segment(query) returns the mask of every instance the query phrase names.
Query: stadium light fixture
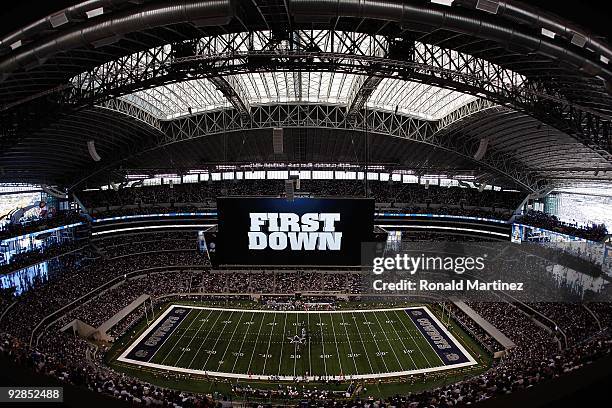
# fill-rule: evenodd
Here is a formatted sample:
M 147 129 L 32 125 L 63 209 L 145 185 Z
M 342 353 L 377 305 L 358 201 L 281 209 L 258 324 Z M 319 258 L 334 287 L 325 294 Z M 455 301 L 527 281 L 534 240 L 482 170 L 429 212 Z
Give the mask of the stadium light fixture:
M 105 12 L 104 11 L 103 7 L 99 7 L 94 9 L 93 9 L 86 12 L 86 15 L 88 19 L 93 18 L 97 16 L 101 15 Z
M 572 37 L 571 42 L 572 44 L 577 46 L 581 48 L 585 46 L 587 40 L 586 37 L 577 33 L 574 33 Z
M 69 20 L 66 14 L 67 13 L 60 13 L 50 16 L 49 21 L 54 29 L 55 28 L 56 28 L 68 23 Z
M 554 39 L 556 35 L 556 33 L 552 31 L 545 28 L 542 28 L 541 30 L 541 34 L 547 37 Z
M 431 3 L 447 6 L 451 6 L 454 0 L 431 0 Z
M 478 0 L 476 5 L 476 9 L 479 10 L 484 11 L 491 14 L 497 14 L 499 7 L 499 1 L 489 0 Z

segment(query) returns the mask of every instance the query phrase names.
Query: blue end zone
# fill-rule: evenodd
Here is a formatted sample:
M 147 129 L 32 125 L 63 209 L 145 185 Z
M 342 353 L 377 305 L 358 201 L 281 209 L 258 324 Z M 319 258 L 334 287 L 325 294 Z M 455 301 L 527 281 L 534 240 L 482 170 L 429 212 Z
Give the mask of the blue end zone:
M 149 362 L 161 346 L 171 335 L 189 313 L 193 309 L 178 307 L 175 307 L 150 331 L 125 357 L 129 359 L 144 362 Z
M 456 344 L 444 331 L 434 319 L 423 309 L 409 309 L 405 311 L 422 334 L 438 355 L 445 365 L 454 365 L 469 362 L 468 357 L 458 348 Z

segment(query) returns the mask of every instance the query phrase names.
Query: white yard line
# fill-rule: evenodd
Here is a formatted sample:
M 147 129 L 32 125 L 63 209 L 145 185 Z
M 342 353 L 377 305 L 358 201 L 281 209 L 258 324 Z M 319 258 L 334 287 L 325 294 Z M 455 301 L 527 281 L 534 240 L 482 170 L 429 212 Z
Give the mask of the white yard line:
M 166 354 L 160 363 L 161 364 L 163 364 L 169 356 L 170 356 L 177 346 L 188 332 L 188 331 L 194 323 L 198 320 L 200 316 L 204 311 L 202 310 L 201 309 L 195 319 L 191 321 L 191 322 L 187 328 L 181 335 L 178 340 L 172 347 L 170 351 Z M 185 318 L 186 320 L 189 315 L 192 312 L 190 311 Z M 160 350 L 161 348 L 160 346 L 156 351 L 156 352 Z M 179 324 L 179 327 L 175 330 L 178 330 L 180 326 Z M 153 357 L 152 355 L 151 360 Z M 211 313 L 210 311 L 209 314 Z M 197 331 L 196 334 L 197 336 Z
M 197 351 L 196 352 L 190 362 L 188 366 L 189 367 L 191 367 L 196 358 L 209 336 L 212 331 L 213 330 L 208 330 L 208 331 L 204 339 L 200 344 Z M 214 323 L 211 329 L 215 327 L 218 320 L 223 313 L 218 313 Z M 196 337 L 195 335 L 192 339 L 192 342 Z M 204 321 L 200 327 L 201 330 L 202 325 L 203 327 Z M 180 360 L 180 357 L 178 361 L 177 359 L 177 364 Z
M 310 323 L 310 314 L 307 314 L 307 327 L 309 331 L 308 334 L 308 344 L 309 364 L 309 375 L 312 375 L 312 362 L 311 343 Z
M 344 315 L 341 315 L 344 325 L 345 331 L 347 338 L 349 346 L 349 347 L 352 357 L 354 363 L 355 369 L 356 374 L 359 374 L 359 371 L 356 362 L 355 358 L 355 354 L 352 347 L 352 343 L 350 340 L 350 336 L 346 327 L 347 327 L 347 324 L 344 318 Z
M 410 331 L 405 325 L 403 321 L 397 311 L 395 312 L 397 317 L 402 323 L 405 329 L 408 333 L 415 346 L 419 351 L 422 355 L 429 366 L 431 367 L 433 366 L 431 362 L 429 360 L 426 355 L 421 349 L 416 341 L 410 332 Z M 442 364 L 443 365 L 445 365 L 444 362 L 430 343 L 425 339 L 416 326 L 410 317 L 408 317 L 415 328 L 419 333 L 421 336 L 434 352 L 434 353 L 438 358 Z
M 400 370 L 403 369 L 403 368 L 402 364 L 395 351 L 395 349 L 391 343 L 391 342 L 388 337 L 385 329 L 380 322 L 379 318 L 378 317 L 378 313 L 374 313 L 374 315 L 377 321 L 380 328 L 381 328 L 385 338 L 387 342 L 399 365 Z
M 282 334 L 281 347 L 279 361 L 278 371 L 277 375 L 280 376 L 280 372 L 282 364 L 282 359 L 285 341 L 286 326 L 287 318 L 288 314 L 285 314 L 285 316 Z
M 215 351 L 215 349 L 220 339 L 223 335 L 228 324 L 231 324 L 231 319 L 234 313 L 233 311 L 230 315 L 230 317 L 225 321 L 230 323 L 224 323 L 224 325 L 219 334 L 211 350 L 209 351 Z M 207 365 L 209 360 L 213 354 L 209 353 L 207 358 L 202 366 L 202 370 L 206 371 L 205 370 L 206 365 Z
M 339 349 L 336 335 L 333 320 L 333 319 L 330 315 L 330 320 L 332 325 L 332 329 L 334 337 L 334 342 L 336 346 L 337 354 L 337 356 L 339 363 L 340 368 L 340 372 L 344 375 L 344 373 L 342 365 L 342 361 L 341 361 Z
M 404 348 L 404 353 L 408 355 L 408 356 L 412 362 L 413 366 L 416 368 L 417 366 L 411 354 L 412 353 L 408 353 L 408 349 L 405 344 L 402 338 L 402 337 L 396 329 L 394 324 L 393 326 L 392 324 L 393 329 L 398 337 L 401 343 Z M 389 318 L 387 312 L 384 312 L 388 320 Z M 403 324 L 399 318 L 398 320 Z
M 293 361 L 294 359 L 293 372 L 293 376 L 295 379 L 296 375 L 297 355 L 297 348 L 298 344 L 296 343 L 295 342 L 294 348 Z M 299 325 L 299 313 L 296 317 L 295 327 L 296 327 L 295 333 L 296 337 L 298 335 Z
M 205 307 L 171 305 L 150 327 L 142 333 L 134 343 L 131 344 L 117 360 L 138 366 L 195 375 L 207 375 L 215 377 L 237 379 L 253 379 L 249 372 L 256 347 L 254 347 L 246 374 L 242 374 L 191 369 L 139 361 L 127 358 L 127 356 L 153 329 L 157 324 L 163 320 L 174 307 L 181 307 L 214 311 L 236 311 L 245 312 L 245 310 L 237 309 L 224 309 Z M 393 311 L 394 312 L 412 309 L 424 309 L 428 314 L 440 327 L 444 332 L 466 356 L 469 361 L 464 363 L 447 366 L 441 366 L 405 371 L 380 373 L 374 374 L 370 359 L 366 352 L 366 356 L 372 372 L 371 374 L 361 374 L 353 375 L 351 379 L 378 379 L 437 372 L 475 365 L 477 363 L 473 358 L 454 337 L 426 307 L 418 307 L 379 309 L 375 309 L 365 312 Z M 342 311 L 331 311 L 325 313 L 363 313 L 363 310 L 344 310 Z M 309 364 L 310 372 L 306 379 L 311 381 L 316 380 L 319 376 L 312 375 L 312 365 Z M 310 313 L 321 313 L 312 311 L 302 312 L 291 311 L 282 313 L 306 313 L 309 327 L 309 319 Z M 256 344 L 258 339 L 265 319 L 262 319 L 255 343 Z M 294 379 L 288 376 L 278 378 L 283 381 L 291 381 Z M 357 324 L 357 331 L 363 345 L 364 342 L 361 333 Z M 262 378 L 270 380 L 272 376 L 262 376 Z M 256 313 L 260 311 L 249 310 L 249 312 Z M 279 313 L 270 311 L 262 311 L 268 313 Z M 311 353 L 309 343 L 309 355 Z M 218 319 L 222 313 L 219 313 Z
M 184 355 L 186 351 L 186 349 L 189 349 L 191 344 L 197 335 L 200 331 L 205 322 L 206 321 L 202 322 L 200 326 L 185 348 L 182 352 L 178 359 L 172 364 L 177 366 L 181 359 Z M 209 317 L 211 313 L 212 315 L 212 312 L 209 312 Z
M 351 311 L 351 313 L 352 317 L 359 336 L 362 344 L 363 345 L 364 353 L 369 364 L 371 371 L 372 374 L 374 374 L 374 370 L 370 360 L 369 355 L 365 347 L 365 343 L 362 336 L 361 332 L 357 323 L 357 319 Z M 353 377 L 356 378 L 358 377 Z
M 272 334 L 274 330 L 276 321 L 276 314 L 274 314 L 274 320 L 272 326 L 271 324 L 271 329 L 270 331 L 268 344 L 266 354 L 264 357 L 264 364 L 262 372 L 262 375 L 265 375 L 265 370 L 269 353 L 270 346 L 272 338 Z
M 321 336 L 323 357 L 325 376 L 326 377 L 328 376 L 327 369 L 326 360 L 325 343 L 323 335 L 323 327 L 321 318 L 321 314 L 319 312 L 318 316 L 319 316 Z
M 255 340 L 253 349 L 247 370 L 246 374 L 250 377 L 250 368 L 252 364 L 252 361 L 257 349 L 258 338 L 259 338 L 261 331 L 261 329 L 265 320 L 265 316 L 264 316 L 261 321 L 259 329 Z
M 155 350 L 153 354 L 149 359 L 149 361 L 151 361 L 162 347 L 163 347 L 170 338 L 174 336 L 171 335 L 168 335 L 164 340 L 160 346 Z M 180 327 L 180 324 L 171 332 L 174 333 L 174 331 Z M 190 310 L 185 317 L 186 318 L 191 312 Z
M 231 345 L 236 331 L 239 326 L 242 319 L 244 315 L 244 311 L 240 316 L 238 323 L 235 327 L 229 340 L 226 348 L 223 355 L 221 356 L 220 363 L 224 362 L 225 357 L 230 346 Z
M 385 360 L 384 355 L 382 355 L 382 351 L 379 346 L 375 336 L 369 324 L 366 324 L 372 336 L 372 338 L 377 348 L 381 358 L 385 367 L 385 371 L 389 371 L 388 367 Z M 364 319 L 366 318 L 364 312 L 362 312 Z
M 250 327 L 252 325 L 248 325 L 247 331 L 243 337 L 240 348 L 237 355 L 236 354 L 236 359 L 232 368 L 232 372 L 236 371 L 235 370 L 235 368 L 239 358 L 240 358 L 240 354 L 242 351 L 243 346 L 247 337 L 249 333 Z M 251 323 L 254 316 L 254 312 L 251 316 L 250 321 L 251 321 Z

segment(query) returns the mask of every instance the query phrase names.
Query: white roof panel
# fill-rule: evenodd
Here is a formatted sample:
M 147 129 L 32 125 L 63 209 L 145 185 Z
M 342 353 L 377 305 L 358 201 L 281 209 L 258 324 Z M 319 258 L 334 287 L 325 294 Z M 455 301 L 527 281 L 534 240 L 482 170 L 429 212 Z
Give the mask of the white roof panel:
M 250 106 L 280 103 L 318 103 L 348 106 L 355 91 L 363 81 L 364 77 L 356 74 L 321 72 L 295 72 L 280 71 L 270 72 L 239 74 L 226 77 L 229 83 L 236 88 Z M 438 120 L 463 105 L 478 98 L 466 94 L 429 85 L 396 79 L 386 79 L 382 80 L 367 102 L 367 108 L 395 111 L 396 107 L 399 113 L 427 120 Z M 151 88 L 121 97 L 161 119 L 170 119 L 186 115 L 200 112 L 226 108 L 231 106 L 221 92 L 207 79 L 198 79 Z

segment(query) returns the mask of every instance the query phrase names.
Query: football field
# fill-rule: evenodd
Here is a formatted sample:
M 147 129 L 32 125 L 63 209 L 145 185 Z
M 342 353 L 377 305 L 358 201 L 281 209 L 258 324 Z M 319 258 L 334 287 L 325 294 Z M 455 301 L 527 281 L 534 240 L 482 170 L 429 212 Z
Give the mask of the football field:
M 426 307 L 362 310 L 316 311 L 281 311 L 226 309 L 176 305 L 172 305 L 141 334 L 122 354 L 117 360 L 145 367 L 194 374 L 243 379 L 289 380 L 307 378 L 313 380 L 326 378 L 349 379 L 390 377 L 436 371 L 473 365 L 477 362 Z

